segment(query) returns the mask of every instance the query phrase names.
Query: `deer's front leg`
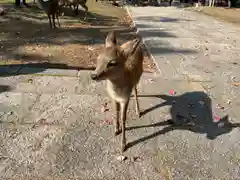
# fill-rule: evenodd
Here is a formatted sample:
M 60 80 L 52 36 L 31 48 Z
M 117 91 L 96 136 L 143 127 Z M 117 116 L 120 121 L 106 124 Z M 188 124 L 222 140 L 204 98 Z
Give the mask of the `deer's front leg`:
M 126 141 L 125 130 L 126 118 L 127 110 L 129 102 L 129 98 L 126 102 L 121 102 L 120 104 L 121 110 L 120 108 L 121 115 L 122 131 L 122 137 L 121 150 L 123 153 L 126 149 Z
M 115 109 L 116 113 L 116 117 L 114 119 L 114 124 L 115 132 L 115 136 L 121 133 L 121 130 L 119 122 L 120 114 L 120 105 L 117 101 L 113 100 L 113 102 Z
M 141 115 L 140 111 L 138 98 L 137 87 L 135 86 L 134 85 L 133 92 L 135 100 L 135 110 L 138 117 L 142 116 Z
M 50 28 L 52 28 L 51 15 L 49 13 L 48 16 Z

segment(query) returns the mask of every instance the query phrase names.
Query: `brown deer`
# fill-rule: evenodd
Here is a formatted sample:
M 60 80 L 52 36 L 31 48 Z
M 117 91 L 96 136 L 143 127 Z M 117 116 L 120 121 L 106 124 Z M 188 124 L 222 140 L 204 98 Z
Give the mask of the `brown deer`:
M 87 1 L 88 0 L 59 0 L 59 5 L 62 10 L 62 7 L 67 6 L 71 8 L 71 6 L 75 7 L 73 8 L 75 13 L 76 16 L 78 13 L 79 5 L 83 7 L 85 10 L 85 15 L 84 19 L 88 18 L 87 17 L 88 10 L 88 6 L 86 5 Z
M 59 28 L 60 26 L 60 24 L 58 16 L 59 14 L 59 6 L 58 4 L 59 0 L 50 0 L 46 1 L 40 0 L 36 0 L 36 2 L 40 9 L 42 9 L 47 15 L 49 20 L 50 28 L 56 28 L 55 22 L 55 18 L 57 18 Z M 53 22 L 53 27 L 52 25 L 51 18 Z
M 127 111 L 130 97 L 133 89 L 135 101 L 136 109 L 136 113 L 140 118 L 140 112 L 138 99 L 137 92 L 137 85 L 139 81 L 143 71 L 143 50 L 141 44 L 141 38 L 137 38 L 131 41 L 126 42 L 119 47 L 117 44 L 115 32 L 110 32 L 107 37 L 105 41 L 105 45 L 104 49 L 101 54 L 99 54 L 97 61 L 97 65 L 95 70 L 93 74 L 91 74 L 91 79 L 96 81 L 105 80 L 107 81 L 107 89 L 108 93 L 112 100 L 116 110 L 116 118 L 114 122 L 115 126 L 115 136 L 122 132 L 122 136 L 121 149 L 123 153 L 126 149 L 126 144 L 125 127 Z M 121 122 L 121 126 L 120 127 L 119 118 Z

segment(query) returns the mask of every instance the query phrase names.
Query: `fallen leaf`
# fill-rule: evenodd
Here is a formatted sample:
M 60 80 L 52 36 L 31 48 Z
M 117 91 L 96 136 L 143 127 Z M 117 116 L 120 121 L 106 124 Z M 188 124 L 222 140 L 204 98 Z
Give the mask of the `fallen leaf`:
M 237 87 L 240 86 L 240 82 L 232 82 L 232 86 L 233 85 Z
M 177 94 L 176 93 L 174 90 L 170 90 L 170 94 L 173 95 Z
M 215 115 L 213 117 L 215 122 L 218 122 L 221 118 L 219 116 Z
M 109 125 L 113 124 L 112 120 L 111 120 L 105 119 L 107 120 L 103 120 L 99 123 L 102 125 Z

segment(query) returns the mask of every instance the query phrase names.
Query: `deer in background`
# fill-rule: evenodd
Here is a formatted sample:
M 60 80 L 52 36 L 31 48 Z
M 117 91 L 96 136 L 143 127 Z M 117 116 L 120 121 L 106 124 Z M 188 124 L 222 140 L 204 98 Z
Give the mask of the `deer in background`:
M 78 9 L 80 4 L 85 10 L 85 18 L 83 19 L 86 19 L 88 11 L 88 8 L 86 4 L 87 2 L 87 0 L 59 0 L 59 7 L 61 8 L 65 6 L 69 6 L 71 8 L 72 5 L 74 10 L 74 11 L 77 16 L 78 13 Z
M 56 28 L 55 19 L 56 18 L 57 18 L 58 24 L 59 28 L 60 27 L 59 16 L 58 18 L 59 12 L 59 0 L 50 0 L 46 1 L 40 0 L 36 0 L 36 2 L 39 8 L 43 10 L 47 15 L 49 20 L 50 28 Z M 53 22 L 53 23 L 51 22 L 52 20 Z
M 139 81 L 143 71 L 143 50 L 141 46 L 141 38 L 137 38 L 131 41 L 125 43 L 119 47 L 117 44 L 115 32 L 110 32 L 105 41 L 105 45 L 104 49 L 101 54 L 99 54 L 97 61 L 97 65 L 95 70 L 93 74 L 91 74 L 91 79 L 96 81 L 107 80 L 107 89 L 108 93 L 112 100 L 115 107 L 116 113 L 116 117 L 114 122 L 115 126 L 115 135 L 122 133 L 121 151 L 124 152 L 126 149 L 126 141 L 125 128 L 127 112 L 130 96 L 133 90 L 135 100 L 136 110 L 136 114 L 140 117 L 139 105 L 137 91 L 137 85 Z M 121 127 L 120 124 L 120 120 L 121 122 Z

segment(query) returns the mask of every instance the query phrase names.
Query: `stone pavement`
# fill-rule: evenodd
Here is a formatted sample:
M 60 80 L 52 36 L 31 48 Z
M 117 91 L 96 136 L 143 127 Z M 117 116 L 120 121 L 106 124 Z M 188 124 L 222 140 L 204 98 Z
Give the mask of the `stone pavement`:
M 236 28 L 228 24 L 224 24 L 224 28 L 229 34 L 229 42 L 234 40 L 236 47 L 231 47 L 227 52 L 221 49 L 217 53 L 211 48 L 224 48 L 225 44 L 217 42 L 224 38 L 224 32 L 207 33 L 208 29 L 221 27 L 222 22 L 214 21 L 206 26 L 209 21 L 207 17 L 173 8 L 131 8 L 132 15 L 137 25 L 147 29 L 151 23 L 157 28 L 140 31 L 144 37 L 149 37 L 145 41 L 153 54 L 160 70 L 158 74 L 144 74 L 139 85 L 140 105 L 143 114 L 142 118 L 137 118 L 134 112 L 134 104 L 131 100 L 127 126 L 127 140 L 129 148 L 124 154 L 128 158 L 122 162 L 117 160 L 120 148 L 120 137 L 114 137 L 112 123 L 113 113 L 109 99 L 105 93 L 103 83 L 97 83 L 90 80 L 88 71 L 24 68 L 10 68 L 0 66 L 0 179 L 23 180 L 64 180 L 68 179 L 75 180 L 110 180 L 114 179 L 119 180 L 135 179 L 144 180 L 227 180 L 238 180 L 240 176 L 240 147 L 239 114 L 236 107 L 239 103 L 239 87 L 234 87 L 230 82 L 239 78 L 237 71 L 238 64 L 236 48 L 239 43 L 239 37 L 230 35 Z M 205 49 L 202 43 L 206 43 L 204 37 L 198 38 L 198 33 L 204 32 L 201 23 L 206 25 L 205 36 L 207 37 L 208 44 Z M 169 124 L 169 119 L 177 120 L 182 126 Z M 150 12 L 156 14 L 155 18 L 146 16 Z M 177 92 L 174 96 L 169 95 L 170 90 Z M 183 17 L 192 21 L 175 20 Z M 107 102 L 107 108 L 103 113 L 103 106 Z M 144 18 L 138 20 L 139 13 Z M 186 33 L 179 27 L 185 27 Z M 10 71 L 18 75 L 9 75 Z M 160 22 L 159 17 L 166 17 Z M 208 55 L 204 54 L 208 47 Z M 194 46 L 197 40 L 198 48 Z M 217 108 L 217 103 L 223 107 Z M 189 120 L 189 124 L 183 124 Z M 222 39 L 217 39 L 217 35 Z

